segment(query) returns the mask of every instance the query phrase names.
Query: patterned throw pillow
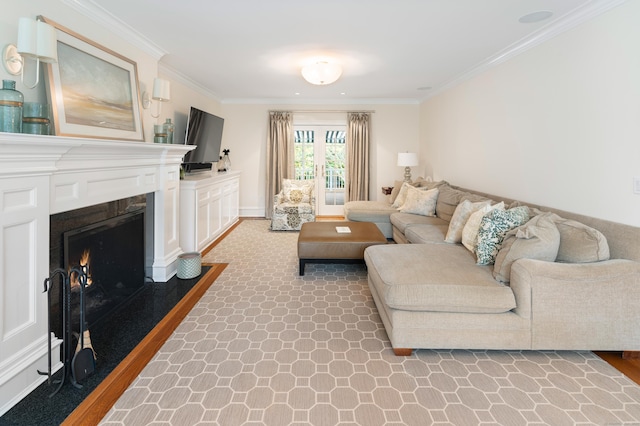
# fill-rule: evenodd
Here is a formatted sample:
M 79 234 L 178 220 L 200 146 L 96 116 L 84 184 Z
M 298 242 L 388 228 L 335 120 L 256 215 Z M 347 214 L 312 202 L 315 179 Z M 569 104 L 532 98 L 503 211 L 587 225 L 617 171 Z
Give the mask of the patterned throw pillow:
M 500 203 L 493 205 L 483 207 L 471 214 L 463 229 L 462 240 L 463 245 L 474 254 L 476 249 L 478 232 L 483 216 L 494 209 L 504 210 L 504 202 L 500 202 Z
M 403 183 L 399 192 L 395 200 L 391 206 L 397 209 L 400 208 L 404 204 L 409 188 L 413 188 L 413 187 L 410 183 L 404 182 Z
M 490 200 L 474 203 L 469 200 L 463 200 L 456 208 L 453 215 L 444 241 L 450 243 L 462 243 L 462 234 L 464 227 L 472 213 L 486 206 L 490 206 Z
M 404 213 L 409 213 L 426 216 L 435 216 L 435 208 L 439 190 L 436 188 L 430 190 L 426 190 L 415 188 L 409 188 L 404 205 L 399 210 Z
M 493 264 L 507 232 L 526 223 L 530 217 L 529 208 L 525 206 L 521 206 L 506 210 L 494 210 L 490 212 L 482 218 L 478 233 L 476 252 L 478 265 L 486 265 Z
M 283 190 L 284 202 L 299 203 L 310 203 L 312 195 L 314 183 L 314 180 L 303 180 L 283 179 Z

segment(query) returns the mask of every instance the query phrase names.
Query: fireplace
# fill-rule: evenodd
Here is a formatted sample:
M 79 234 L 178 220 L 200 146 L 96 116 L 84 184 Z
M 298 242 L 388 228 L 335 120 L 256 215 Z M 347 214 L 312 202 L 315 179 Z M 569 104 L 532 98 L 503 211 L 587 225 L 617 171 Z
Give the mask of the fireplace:
M 68 271 L 74 267 L 83 269 L 88 276 L 85 294 L 85 311 L 87 324 L 90 328 L 107 319 L 111 314 L 131 300 L 145 286 L 145 195 L 97 205 L 51 216 L 51 230 L 50 269 L 62 268 Z M 62 336 L 62 296 L 58 286 L 54 290 L 52 307 L 51 311 L 53 328 L 58 336 Z M 75 274 L 71 275 L 71 284 L 72 328 L 77 331 L 79 327 L 79 286 Z
M 0 298 L 4 302 L 0 314 L 1 333 L 0 354 L 0 416 L 47 378 L 36 371 L 47 371 L 49 346 L 53 349 L 52 369 L 57 370 L 63 366 L 56 354 L 62 343 L 57 332 L 53 337 L 48 331 L 48 294 L 43 293 L 43 279 L 49 275 L 53 265 L 63 266 L 62 233 L 51 234 L 52 217 L 107 202 L 147 194 L 146 221 L 147 276 L 158 282 L 166 282 L 175 274 L 179 256 L 182 252 L 179 241 L 180 165 L 185 154 L 194 148 L 186 145 L 145 143 L 137 141 L 90 139 L 75 137 L 0 133 L 0 236 L 4 249 L 0 262 Z M 102 207 L 93 211 L 96 221 L 103 220 Z M 72 230 L 86 224 L 74 224 Z

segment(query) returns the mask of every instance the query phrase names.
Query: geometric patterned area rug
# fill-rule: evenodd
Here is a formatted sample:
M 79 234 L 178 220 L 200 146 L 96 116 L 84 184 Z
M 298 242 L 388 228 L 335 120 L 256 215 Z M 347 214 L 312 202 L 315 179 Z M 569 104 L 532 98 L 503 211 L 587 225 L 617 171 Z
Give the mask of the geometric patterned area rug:
M 363 265 L 307 264 L 305 276 L 299 277 L 295 232 L 271 232 L 268 220 L 245 220 L 202 259 L 206 262 L 230 264 L 100 423 L 106 425 L 178 424 L 259 425 L 513 425 L 640 424 L 640 387 L 591 352 L 418 350 L 408 357 L 395 357 L 367 286 L 367 274 Z

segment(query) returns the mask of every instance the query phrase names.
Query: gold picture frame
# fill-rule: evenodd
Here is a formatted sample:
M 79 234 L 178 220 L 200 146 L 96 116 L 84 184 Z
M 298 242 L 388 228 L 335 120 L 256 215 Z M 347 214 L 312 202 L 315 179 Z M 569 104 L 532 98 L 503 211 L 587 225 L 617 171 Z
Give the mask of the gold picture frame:
M 61 25 L 44 17 L 37 17 L 55 28 L 57 37 L 58 63 L 47 64 L 46 90 L 51 106 L 56 135 L 124 140 L 144 141 L 144 136 L 137 70 L 137 66 L 135 62 L 107 48 L 89 40 Z

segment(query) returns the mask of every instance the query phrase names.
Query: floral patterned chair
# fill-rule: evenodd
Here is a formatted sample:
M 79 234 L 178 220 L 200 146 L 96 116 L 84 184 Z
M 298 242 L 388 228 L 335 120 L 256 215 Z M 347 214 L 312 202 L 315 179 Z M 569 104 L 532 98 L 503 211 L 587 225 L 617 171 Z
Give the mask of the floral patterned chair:
M 271 225 L 271 230 L 300 230 L 303 223 L 315 221 L 315 209 L 314 180 L 303 180 L 283 179 L 283 189 L 274 198 L 274 202 Z

